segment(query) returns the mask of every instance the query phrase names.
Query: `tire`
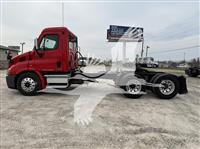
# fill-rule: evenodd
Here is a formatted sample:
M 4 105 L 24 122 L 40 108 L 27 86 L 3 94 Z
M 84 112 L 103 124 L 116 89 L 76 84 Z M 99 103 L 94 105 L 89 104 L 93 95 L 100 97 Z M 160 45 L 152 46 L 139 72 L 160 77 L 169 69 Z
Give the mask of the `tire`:
M 21 94 L 25 95 L 26 96 L 33 96 L 38 94 L 37 91 L 40 90 L 41 90 L 41 82 L 38 76 L 34 73 L 28 72 L 29 73 L 25 73 L 21 74 L 17 80 L 17 88 Z
M 129 98 L 131 98 L 135 99 L 141 97 L 143 94 L 140 92 L 145 92 L 145 87 L 140 80 L 140 78 L 129 76 L 126 78 L 125 77 L 124 83 L 125 81 L 125 86 L 120 87 L 124 90 L 124 91 L 123 95 Z M 131 82 L 138 82 L 137 85 L 138 85 L 137 88 L 136 88 L 133 83 L 131 86 Z M 134 90 L 135 89 L 137 90 L 135 91 L 139 93 L 135 93 L 133 92 L 132 94 L 130 90 Z
M 150 83 L 154 83 L 154 80 L 158 77 L 164 73 L 158 73 L 156 74 L 151 78 Z M 154 88 L 152 87 L 150 87 L 151 90 L 154 94 Z
M 199 74 L 191 73 L 188 75 L 191 77 L 197 77 L 198 75 Z
M 136 99 L 141 97 L 143 95 L 141 94 L 136 95 L 124 93 L 123 95 L 127 97 L 127 98 Z
M 153 68 L 157 68 L 158 67 L 155 63 L 153 66 Z
M 153 83 L 157 84 L 161 84 L 165 86 L 163 87 L 153 87 L 153 93 L 159 97 L 159 98 L 164 99 L 170 99 L 176 96 L 178 92 L 180 87 L 179 82 L 176 76 L 168 74 L 162 74 L 160 75 L 159 75 L 154 79 Z

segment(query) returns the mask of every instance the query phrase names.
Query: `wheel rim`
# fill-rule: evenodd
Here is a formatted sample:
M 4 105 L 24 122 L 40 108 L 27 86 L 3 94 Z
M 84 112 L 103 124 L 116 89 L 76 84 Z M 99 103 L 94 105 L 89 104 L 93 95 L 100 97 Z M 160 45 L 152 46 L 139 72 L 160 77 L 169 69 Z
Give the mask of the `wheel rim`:
M 31 78 L 28 77 L 24 78 L 21 82 L 21 88 L 26 92 L 30 92 L 34 91 L 36 84 L 34 80 Z
M 161 87 L 159 87 L 160 92 L 164 95 L 169 95 L 173 93 L 175 89 L 175 85 L 173 81 L 169 80 L 162 80 L 160 84 L 161 84 Z
M 139 94 L 141 91 L 142 86 L 140 81 L 136 80 L 132 80 L 128 81 L 128 82 L 126 86 L 126 91 L 130 94 Z

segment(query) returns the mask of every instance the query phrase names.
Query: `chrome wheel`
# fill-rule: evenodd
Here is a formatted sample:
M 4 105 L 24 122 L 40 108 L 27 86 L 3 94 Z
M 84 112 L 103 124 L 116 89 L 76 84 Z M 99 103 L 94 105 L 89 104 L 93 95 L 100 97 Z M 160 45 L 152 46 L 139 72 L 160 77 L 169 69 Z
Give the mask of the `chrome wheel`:
M 136 80 L 130 80 L 129 82 L 128 80 L 126 87 L 126 91 L 130 94 L 139 94 L 141 92 L 142 86 L 140 81 Z
M 164 95 L 168 95 L 172 94 L 175 90 L 175 85 L 173 81 L 169 80 L 162 80 L 160 84 L 162 86 L 160 87 L 159 88 L 160 92 Z
M 22 78 L 21 84 L 21 88 L 26 92 L 31 92 L 35 90 L 36 84 L 36 83 L 32 78 L 27 77 L 23 79 Z

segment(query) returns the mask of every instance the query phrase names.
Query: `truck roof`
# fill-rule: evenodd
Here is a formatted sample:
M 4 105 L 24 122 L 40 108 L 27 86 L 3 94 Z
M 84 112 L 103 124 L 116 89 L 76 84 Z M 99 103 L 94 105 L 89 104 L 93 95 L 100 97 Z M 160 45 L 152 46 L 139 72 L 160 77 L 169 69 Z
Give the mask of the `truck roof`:
M 66 27 L 49 27 L 44 29 L 43 28 L 42 32 L 51 31 L 61 31 L 68 32 L 74 36 L 74 37 L 78 37 L 73 33 Z

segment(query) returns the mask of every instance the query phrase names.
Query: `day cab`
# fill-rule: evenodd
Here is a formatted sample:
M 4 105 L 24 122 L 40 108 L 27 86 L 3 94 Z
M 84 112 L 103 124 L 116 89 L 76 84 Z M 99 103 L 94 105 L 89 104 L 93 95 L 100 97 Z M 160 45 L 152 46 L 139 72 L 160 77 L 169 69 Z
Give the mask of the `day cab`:
M 18 89 L 22 94 L 27 95 L 33 95 L 39 90 L 46 88 L 47 82 L 47 77 L 53 75 L 55 80 L 55 73 L 60 75 L 57 82 L 61 84 L 68 82 L 63 82 L 63 80 L 58 80 L 61 78 L 65 78 L 67 73 L 68 76 L 75 71 L 78 67 L 78 40 L 76 36 L 69 30 L 65 27 L 53 27 L 51 28 L 47 28 L 42 31 L 38 38 L 34 39 L 34 46 L 33 50 L 15 57 L 10 60 L 9 68 L 7 74 L 6 78 L 8 87 L 12 89 Z M 49 82 L 54 85 L 51 81 Z

